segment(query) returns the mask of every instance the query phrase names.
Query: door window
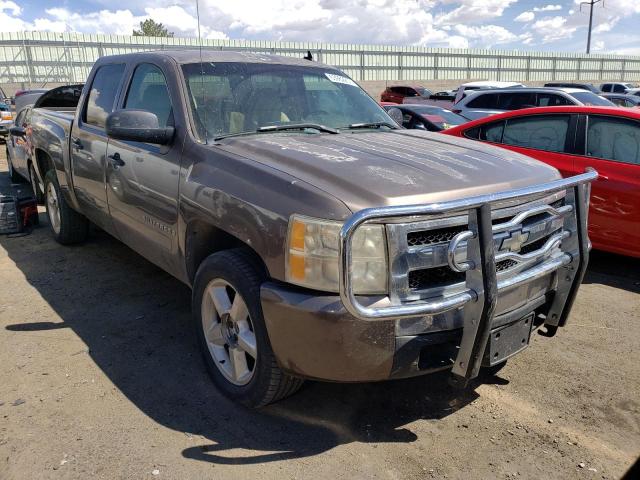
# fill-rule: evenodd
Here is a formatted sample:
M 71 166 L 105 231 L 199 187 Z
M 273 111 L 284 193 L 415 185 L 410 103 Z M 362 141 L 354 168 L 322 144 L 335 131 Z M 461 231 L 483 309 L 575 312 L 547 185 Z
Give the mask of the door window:
M 640 164 L 640 123 L 629 119 L 593 115 L 588 117 L 588 122 L 586 144 L 586 148 L 587 156 L 633 164 Z
M 501 143 L 505 122 L 503 121 L 499 121 L 473 128 L 465 131 L 464 136 L 468 138 L 481 140 L 496 143 Z
M 505 110 L 515 110 L 535 106 L 535 93 L 520 92 L 516 93 L 512 93 L 506 94 L 504 93 L 499 96 L 500 100 L 498 107 L 498 109 Z
M 470 101 L 467 105 L 468 108 L 491 109 L 499 109 L 499 100 L 500 94 L 494 93 L 488 93 L 486 94 L 481 94 L 475 98 Z
M 124 107 L 126 109 L 135 109 L 148 111 L 155 114 L 158 118 L 159 126 L 162 128 L 173 124 L 172 106 L 170 101 L 168 89 L 165 77 L 161 70 L 153 64 L 140 64 L 135 70 L 127 95 Z
M 564 152 L 566 144 L 570 120 L 570 115 L 541 115 L 507 120 L 502 139 L 502 143 L 509 145 L 517 146 L 552 152 Z
M 619 84 L 615 84 L 614 87 L 613 91 L 616 93 L 624 93 L 626 89 L 625 88 L 624 86 Z
M 113 110 L 117 91 L 123 76 L 125 64 L 113 64 L 99 67 L 94 77 L 93 81 L 84 112 L 83 121 L 90 124 L 104 129 L 106 118 Z
M 570 101 L 560 95 L 549 93 L 539 93 L 537 96 L 537 106 L 543 107 L 546 106 L 552 106 L 573 105 Z

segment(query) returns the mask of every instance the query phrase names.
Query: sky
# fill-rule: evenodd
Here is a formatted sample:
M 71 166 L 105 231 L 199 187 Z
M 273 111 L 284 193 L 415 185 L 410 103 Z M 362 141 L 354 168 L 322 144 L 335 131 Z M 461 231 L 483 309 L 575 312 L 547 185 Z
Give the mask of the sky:
M 201 35 L 209 38 L 403 45 L 434 47 L 510 49 L 580 52 L 585 51 L 588 20 L 588 8 L 579 9 L 581 0 L 540 1 L 536 0 L 200 0 Z M 162 23 L 178 36 L 197 36 L 196 0 L 0 0 L 0 23 L 3 31 L 38 31 L 131 34 L 142 19 L 151 18 Z M 605 0 L 594 7 L 593 53 L 615 53 L 640 56 L 640 0 Z

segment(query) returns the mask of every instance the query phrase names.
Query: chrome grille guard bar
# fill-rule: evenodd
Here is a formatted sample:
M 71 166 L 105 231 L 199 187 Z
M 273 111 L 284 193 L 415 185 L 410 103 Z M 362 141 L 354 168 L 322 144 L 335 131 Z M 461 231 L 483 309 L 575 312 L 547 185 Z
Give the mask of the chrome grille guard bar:
M 395 319 L 438 314 L 465 306 L 463 335 L 459 351 L 453 369 L 454 379 L 463 384 L 477 375 L 489 334 L 499 291 L 562 268 L 567 270 L 558 276 L 558 285 L 545 323 L 551 330 L 564 324 L 587 266 L 589 247 L 586 224 L 590 183 L 599 177 L 594 169 L 588 169 L 585 173 L 571 177 L 529 187 L 445 202 L 417 205 L 370 208 L 359 211 L 346 220 L 340 232 L 339 253 L 339 287 L 341 300 L 347 310 L 356 318 L 369 321 Z M 466 289 L 460 293 L 431 299 L 381 307 L 372 306 L 366 307 L 359 302 L 353 290 L 352 238 L 358 227 L 367 222 L 402 217 L 438 215 L 452 212 L 469 214 L 468 230 L 474 235 L 467 235 L 467 261 L 464 265 L 466 273 Z M 491 205 L 498 202 L 554 193 L 562 190 L 566 191 L 565 203 L 572 205 L 572 212 L 565 211 L 563 229 L 569 232 L 568 239 L 563 244 L 562 253 L 502 281 L 497 280 L 491 211 Z

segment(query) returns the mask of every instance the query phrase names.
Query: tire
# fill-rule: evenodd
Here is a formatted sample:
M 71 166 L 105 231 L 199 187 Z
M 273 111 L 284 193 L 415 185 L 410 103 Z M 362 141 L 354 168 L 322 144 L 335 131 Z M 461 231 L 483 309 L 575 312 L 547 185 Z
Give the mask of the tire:
M 29 163 L 28 167 L 29 177 L 29 181 L 31 185 L 36 202 L 40 205 L 44 204 L 44 194 L 39 182 L 34 168 L 33 163 Z
M 14 170 L 9 152 L 8 148 L 6 148 L 6 157 L 8 165 L 9 173 L 11 182 L 15 184 L 20 183 L 25 183 L 26 180 L 19 174 Z
M 61 193 L 59 185 L 56 176 L 55 171 L 51 170 L 45 175 L 45 191 L 47 218 L 48 216 L 50 227 L 55 239 L 60 244 L 67 245 L 79 243 L 85 240 L 88 234 L 89 226 L 88 220 L 69 206 Z
M 260 302 L 260 287 L 265 278 L 250 252 L 243 249 L 235 249 L 212 254 L 203 261 L 196 274 L 192 299 L 192 310 L 199 343 L 208 370 L 214 383 L 222 393 L 234 401 L 249 407 L 256 408 L 275 402 L 292 394 L 300 388 L 304 381 L 286 374 L 278 366 L 270 344 Z

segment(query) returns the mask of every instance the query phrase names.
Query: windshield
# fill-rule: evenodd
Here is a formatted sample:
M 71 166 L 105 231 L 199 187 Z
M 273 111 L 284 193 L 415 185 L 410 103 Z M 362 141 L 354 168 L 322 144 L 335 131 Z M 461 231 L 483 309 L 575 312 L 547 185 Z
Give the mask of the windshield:
M 262 63 L 196 63 L 183 65 L 192 111 L 198 134 L 204 140 L 230 135 L 253 132 L 263 127 L 278 125 L 315 124 L 337 129 L 346 128 L 355 124 L 384 123 L 395 124 L 385 111 L 352 80 L 336 70 L 311 67 Z
M 431 91 L 423 87 L 415 87 L 415 90 L 423 97 L 427 97 L 431 95 Z
M 585 105 L 590 106 L 615 106 L 612 102 L 600 96 L 588 91 L 582 92 L 576 92 L 570 93 L 570 95 Z

